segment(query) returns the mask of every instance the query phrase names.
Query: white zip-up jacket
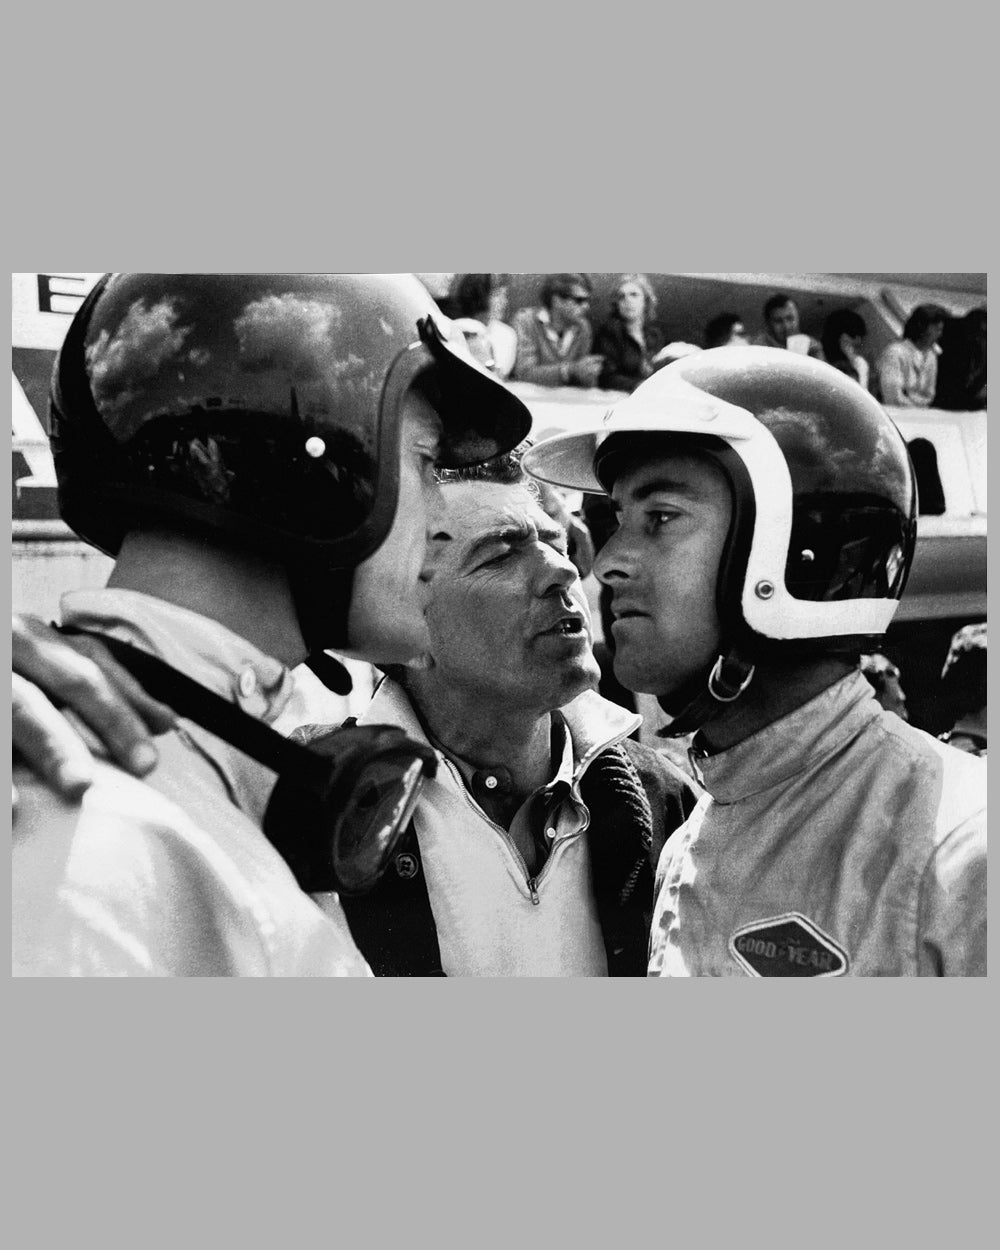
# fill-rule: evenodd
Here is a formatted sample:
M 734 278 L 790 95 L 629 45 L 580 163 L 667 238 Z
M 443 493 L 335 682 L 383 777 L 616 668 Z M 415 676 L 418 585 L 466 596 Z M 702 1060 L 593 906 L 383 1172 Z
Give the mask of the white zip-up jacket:
M 687 822 L 666 845 L 658 867 L 649 975 L 780 976 L 977 976 L 986 975 L 986 769 L 983 761 L 939 742 L 880 708 L 866 679 L 855 672 L 798 709 L 725 752 L 693 758 L 706 793 Z

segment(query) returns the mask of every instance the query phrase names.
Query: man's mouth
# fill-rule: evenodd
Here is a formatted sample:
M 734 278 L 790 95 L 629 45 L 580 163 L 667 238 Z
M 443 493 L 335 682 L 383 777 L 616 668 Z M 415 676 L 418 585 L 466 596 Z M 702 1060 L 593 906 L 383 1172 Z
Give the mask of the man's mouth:
M 541 632 L 541 636 L 557 636 L 570 637 L 585 634 L 584 620 L 578 616 L 564 616 L 552 626 Z

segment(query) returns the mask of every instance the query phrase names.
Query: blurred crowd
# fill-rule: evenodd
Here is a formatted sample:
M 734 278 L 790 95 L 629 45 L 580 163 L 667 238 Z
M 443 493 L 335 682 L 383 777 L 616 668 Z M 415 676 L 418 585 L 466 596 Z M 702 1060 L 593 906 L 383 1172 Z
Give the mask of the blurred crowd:
M 475 356 L 502 378 L 552 387 L 571 386 L 631 391 L 654 371 L 673 360 L 705 348 L 751 343 L 792 351 L 829 362 L 889 406 L 976 410 L 986 407 L 986 307 L 979 307 L 958 318 L 937 304 L 920 304 L 911 311 L 899 338 L 875 356 L 867 351 L 868 326 L 858 311 L 842 307 L 826 316 L 820 339 L 802 331 L 797 301 L 785 292 L 774 292 L 761 309 L 764 331 L 750 338 L 742 312 L 720 311 L 695 335 L 700 341 L 677 340 L 667 343 L 657 318 L 657 296 L 646 274 L 623 274 L 616 280 L 605 316 L 594 313 L 594 286 L 587 273 L 561 273 L 545 276 L 537 306 L 518 309 L 508 320 L 509 281 L 507 274 L 457 274 L 448 295 L 439 302 L 458 321 Z

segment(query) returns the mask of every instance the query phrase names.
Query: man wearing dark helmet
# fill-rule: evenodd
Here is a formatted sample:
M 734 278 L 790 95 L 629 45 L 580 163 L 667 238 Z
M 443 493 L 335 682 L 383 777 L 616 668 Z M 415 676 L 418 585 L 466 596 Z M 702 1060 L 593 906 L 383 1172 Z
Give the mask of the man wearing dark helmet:
M 290 668 L 331 648 L 375 662 L 404 663 L 428 648 L 422 598 L 434 570 L 425 545 L 442 508 L 435 466 L 463 467 L 507 451 L 523 439 L 531 423 L 526 408 L 449 340 L 446 326 L 416 280 L 402 275 L 115 275 L 102 279 L 75 316 L 55 366 L 52 391 L 52 440 L 62 517 L 84 539 L 117 558 L 108 589 L 66 596 L 62 625 L 116 641 L 209 689 L 255 743 L 291 697 Z M 104 763 L 80 803 L 64 803 L 18 768 L 20 803 L 13 846 L 13 970 L 23 975 L 351 975 L 368 973 L 334 893 L 318 908 L 304 891 L 301 866 L 288 863 L 264 831 L 276 789 L 274 771 L 199 721 L 184 719 L 159 741 L 159 764 L 145 784 Z
M 657 374 L 588 428 L 556 436 L 529 451 L 524 465 L 544 481 L 612 496 L 619 523 L 594 569 L 613 595 L 616 676 L 631 689 L 655 694 L 670 719 L 667 735 L 695 734 L 691 759 L 708 796 L 661 854 L 651 941 L 651 975 L 985 975 L 985 768 L 881 710 L 859 669 L 859 654 L 876 649 L 903 592 L 915 542 L 916 489 L 903 440 L 878 403 L 822 362 L 769 348 L 719 348 L 678 362 Z

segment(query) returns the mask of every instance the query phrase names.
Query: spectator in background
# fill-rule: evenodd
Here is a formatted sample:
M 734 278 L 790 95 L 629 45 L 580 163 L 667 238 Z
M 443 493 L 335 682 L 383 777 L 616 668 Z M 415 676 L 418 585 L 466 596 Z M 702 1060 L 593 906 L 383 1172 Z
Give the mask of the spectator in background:
M 508 303 L 508 282 L 506 274 L 468 273 L 459 276 L 454 284 L 452 294 L 453 315 L 465 334 L 467 342 L 477 359 L 501 378 L 508 378 L 514 369 L 518 338 L 513 328 L 504 321 Z
M 856 312 L 850 309 L 840 309 L 831 313 L 825 321 L 822 338 L 822 346 L 827 362 L 856 381 L 865 389 L 869 389 L 870 367 L 861 350 L 867 335 L 867 327 L 863 318 Z
M 749 345 L 750 340 L 742 317 L 737 314 L 729 312 L 723 312 L 712 318 L 706 325 L 704 334 L 706 348 L 710 349 L 716 347 L 731 345 Z
M 518 342 L 514 375 L 516 379 L 546 386 L 574 385 L 591 388 L 597 384 L 603 365 L 602 357 L 591 353 L 592 331 L 587 315 L 592 295 L 592 285 L 588 276 L 581 273 L 562 273 L 547 277 L 541 292 L 541 307 L 520 309 L 512 320 Z
M 947 312 L 938 305 L 925 304 L 915 307 L 904 327 L 902 338 L 889 345 L 879 358 L 876 368 L 878 394 L 884 404 L 899 407 L 929 407 L 934 399 L 937 381 L 938 344 L 948 317 Z
M 900 670 L 881 652 L 861 655 L 861 671 L 873 689 L 877 700 L 883 709 L 896 715 L 905 721 L 909 720 L 906 704 L 906 696 L 900 684 Z
M 971 310 L 962 318 L 952 318 L 946 322 L 940 343 L 941 353 L 938 363 L 937 384 L 934 402 L 935 407 L 952 410 L 972 411 L 986 408 L 986 375 L 987 311 L 985 306 Z
M 953 636 L 942 674 L 942 691 L 957 718 L 951 730 L 941 736 L 941 740 L 961 750 L 983 757 L 987 754 L 987 623 L 964 626 Z
M 642 274 L 625 274 L 620 277 L 613 294 L 611 315 L 597 330 L 594 343 L 595 351 L 604 357 L 604 365 L 599 378 L 599 385 L 605 388 L 630 392 L 656 369 L 653 359 L 664 346 L 664 336 L 655 321 L 657 299 L 648 278 Z
M 818 340 L 800 331 L 799 310 L 793 299 L 785 293 L 775 293 L 764 305 L 764 318 L 767 331 L 753 339 L 756 345 L 785 349 L 821 360 L 825 359 L 823 349 Z

